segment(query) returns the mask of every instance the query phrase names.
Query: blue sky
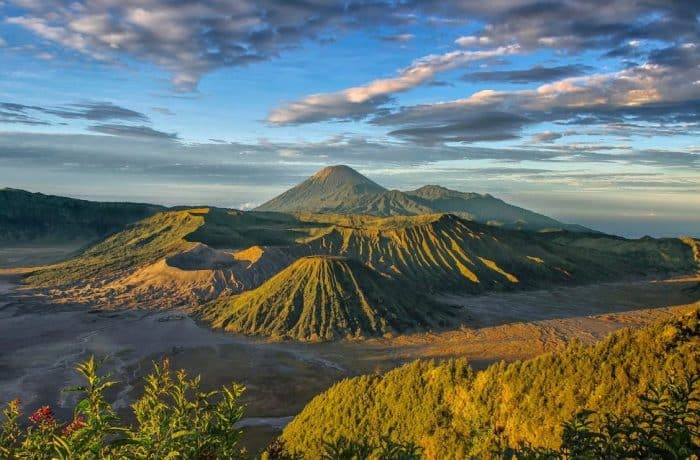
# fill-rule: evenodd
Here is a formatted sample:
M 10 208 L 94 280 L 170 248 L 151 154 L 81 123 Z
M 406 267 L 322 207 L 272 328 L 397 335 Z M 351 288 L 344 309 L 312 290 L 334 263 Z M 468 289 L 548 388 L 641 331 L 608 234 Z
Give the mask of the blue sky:
M 536 1 L 444 2 L 223 1 L 173 2 L 162 0 L 122 1 L 0 0 L 0 185 L 92 199 L 149 201 L 167 204 L 206 204 L 247 208 L 263 202 L 326 164 L 347 163 L 386 186 L 405 189 L 433 182 L 464 191 L 487 192 L 554 217 L 630 236 L 700 234 L 700 27 L 698 2 L 674 1 L 590 0 L 552 3 Z

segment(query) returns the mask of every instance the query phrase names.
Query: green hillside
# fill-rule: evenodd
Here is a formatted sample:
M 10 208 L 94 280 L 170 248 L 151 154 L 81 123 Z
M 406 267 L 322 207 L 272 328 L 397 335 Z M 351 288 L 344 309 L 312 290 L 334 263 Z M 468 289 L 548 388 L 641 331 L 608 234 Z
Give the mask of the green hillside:
M 700 370 L 700 309 L 689 315 L 662 322 L 638 331 L 624 330 L 616 333 L 595 346 L 583 346 L 575 342 L 561 352 L 548 354 L 522 362 L 495 364 L 474 375 L 463 360 L 441 362 L 417 361 L 382 375 L 363 376 L 344 380 L 314 399 L 285 429 L 282 436 L 289 450 L 303 453 L 306 458 L 319 458 L 324 449 L 323 441 L 332 441 L 339 438 L 366 439 L 377 445 L 385 434 L 404 442 L 414 442 L 421 446 L 427 459 L 440 459 L 473 457 L 480 458 L 490 457 L 499 436 L 512 444 L 522 440 L 537 446 L 557 447 L 561 434 L 561 424 L 583 408 L 620 415 L 639 411 L 639 397 L 653 384 L 659 384 L 674 376 L 697 375 Z
M 129 224 L 138 221 L 166 208 L 149 204 L 97 202 L 48 195 L 7 188 L 0 190 L 0 244 L 38 241 L 55 242 L 78 241 L 93 241 L 120 230 Z
M 412 329 L 423 329 L 435 325 L 445 326 L 450 319 L 449 308 L 435 304 L 424 297 L 355 260 L 328 256 L 315 256 L 301 258 L 257 288 L 233 297 L 223 296 L 202 308 L 203 317 L 211 322 L 212 326 L 232 332 L 309 340 L 328 340 L 347 337 L 359 337 L 401 332 Z
M 539 233 L 505 230 L 470 222 L 448 213 L 405 217 L 379 218 L 354 216 L 302 215 L 302 218 L 328 224 L 327 229 L 304 242 L 306 253 L 336 255 L 358 259 L 367 265 L 391 277 L 406 280 L 419 285 L 426 290 L 454 290 L 466 292 L 529 288 L 560 283 L 579 283 L 672 272 L 693 272 L 697 267 L 690 244 L 679 239 L 652 239 L 630 240 L 606 235 L 565 232 Z
M 226 320 L 244 298 L 251 301 L 246 311 L 275 311 L 303 290 L 298 279 L 306 279 L 320 290 L 295 306 L 294 312 L 312 306 L 327 311 L 334 296 L 359 298 L 358 291 L 369 297 L 373 311 L 382 305 L 363 289 L 383 299 L 394 299 L 399 309 L 404 308 L 413 316 L 402 318 L 406 323 L 367 326 L 364 321 L 347 325 L 334 315 L 332 325 L 322 316 L 312 316 L 309 322 L 266 322 L 263 317 L 238 314 L 236 321 L 229 321 L 229 330 L 308 339 L 314 334 L 319 338 L 368 335 L 440 324 L 441 317 L 423 318 L 418 304 L 413 310 L 405 292 L 438 293 L 475 293 L 503 290 L 517 290 L 694 272 L 698 269 L 692 239 L 650 239 L 630 240 L 606 235 L 566 232 L 536 233 L 502 229 L 469 221 L 450 214 L 431 214 L 382 218 L 362 215 L 249 212 L 209 208 L 164 211 L 130 226 L 66 261 L 36 270 L 25 278 L 33 287 L 62 288 L 56 294 L 67 301 L 132 308 L 184 305 L 194 308 L 226 293 Z M 345 262 L 307 264 L 287 278 L 291 282 L 250 292 L 238 299 L 229 297 L 260 287 L 296 261 L 309 255 L 349 259 Z M 333 268 L 320 284 L 311 273 L 329 265 Z M 354 280 L 350 273 L 364 283 L 355 290 L 342 287 Z
M 193 208 L 161 212 L 139 222 L 122 231 L 107 238 L 72 259 L 34 271 L 27 279 L 30 284 L 43 287 L 69 285 L 73 283 L 87 284 L 92 283 L 102 284 L 107 280 L 114 280 L 145 265 L 154 263 L 164 258 L 177 256 L 192 250 L 199 242 L 215 248 L 243 248 L 253 245 L 292 244 L 296 238 L 306 236 L 305 225 L 292 216 L 273 213 L 251 213 L 213 208 Z M 199 268 L 209 268 L 206 259 Z
M 143 220 L 89 248 L 75 258 L 37 270 L 28 276 L 27 281 L 33 285 L 43 287 L 65 286 L 74 283 L 102 282 L 119 277 L 129 270 L 144 264 L 155 262 L 159 259 L 191 248 L 192 244 L 183 239 L 204 224 L 204 216 L 207 210 L 194 210 L 162 212 Z
M 362 214 L 385 217 L 392 216 L 405 216 L 435 213 L 453 213 L 474 221 L 504 228 L 540 231 L 566 230 L 577 232 L 594 232 L 582 226 L 565 224 L 553 219 L 507 203 L 488 194 L 464 193 L 433 185 L 425 186 L 413 191 L 387 190 L 351 168 L 342 165 L 327 167 L 291 189 L 256 208 L 261 211 L 327 213 L 344 214 Z

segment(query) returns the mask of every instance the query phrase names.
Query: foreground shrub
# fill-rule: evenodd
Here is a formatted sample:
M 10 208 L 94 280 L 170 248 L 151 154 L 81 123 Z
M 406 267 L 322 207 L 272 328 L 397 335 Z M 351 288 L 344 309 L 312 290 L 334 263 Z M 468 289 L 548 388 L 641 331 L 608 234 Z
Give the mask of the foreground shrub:
M 28 417 L 29 424 L 24 427 L 19 400 L 11 401 L 3 411 L 4 420 L 0 430 L 0 459 L 170 459 L 232 459 L 242 457 L 238 444 L 240 433 L 234 426 L 244 412 L 238 401 L 245 388 L 234 383 L 217 391 L 203 392 L 200 388 L 200 377 L 189 378 L 183 369 L 173 373 L 166 358 L 161 365 L 154 363 L 154 371 L 145 378 L 144 395 L 132 405 L 135 422 L 133 426 L 122 424 L 105 395 L 106 390 L 116 384 L 108 375 L 99 375 L 100 362 L 92 358 L 76 367 L 85 380 L 85 385 L 67 388 L 84 396 L 75 407 L 73 420 L 63 423 L 57 420 L 49 406 L 42 406 Z

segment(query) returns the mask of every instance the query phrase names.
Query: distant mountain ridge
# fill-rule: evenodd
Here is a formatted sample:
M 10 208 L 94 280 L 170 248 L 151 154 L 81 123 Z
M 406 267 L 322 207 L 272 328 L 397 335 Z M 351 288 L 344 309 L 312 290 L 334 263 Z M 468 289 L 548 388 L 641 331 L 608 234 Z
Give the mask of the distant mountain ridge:
M 127 225 L 138 221 L 166 209 L 162 206 L 147 204 L 111 202 L 97 202 L 30 192 L 11 188 L 2 188 L 0 192 L 0 242 L 19 242 L 43 240 L 50 241 L 92 241 L 121 230 Z
M 339 165 L 326 167 L 296 186 L 258 207 L 258 211 L 329 213 L 344 214 L 364 214 L 383 217 L 417 215 L 435 213 L 453 213 L 469 220 L 500 227 L 536 231 L 548 231 L 565 230 L 577 232 L 595 232 L 579 225 L 566 224 L 546 216 L 507 203 L 488 194 L 483 194 L 454 191 L 438 185 L 427 185 L 412 191 L 389 190 L 374 182 L 348 166 Z

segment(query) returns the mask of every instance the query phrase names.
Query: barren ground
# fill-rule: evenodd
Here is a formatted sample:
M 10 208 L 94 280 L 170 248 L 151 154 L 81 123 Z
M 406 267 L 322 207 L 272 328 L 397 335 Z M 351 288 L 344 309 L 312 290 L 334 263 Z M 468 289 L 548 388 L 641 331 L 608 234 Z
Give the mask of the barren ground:
M 417 358 L 467 357 L 476 369 L 498 360 L 523 359 L 560 348 L 574 337 L 591 344 L 621 327 L 639 327 L 664 317 L 700 306 L 698 291 L 688 289 L 698 282 L 697 278 L 668 282 L 651 280 L 572 287 L 561 287 L 549 290 L 460 297 L 442 296 L 443 301 L 462 306 L 464 325 L 461 329 L 353 342 L 314 343 L 273 342 L 211 331 L 180 312 L 98 311 L 65 304 L 58 305 L 17 290 L 19 276 L 5 272 L 0 278 L 0 405 L 16 397 L 21 398 L 27 411 L 47 403 L 53 405 L 61 416 L 69 416 L 75 397 L 58 389 L 78 382 L 73 366 L 93 354 L 109 357 L 105 369 L 122 381 L 119 392 L 112 395 L 123 410 L 139 393 L 138 383 L 154 361 L 169 356 L 173 366 L 186 368 L 191 374 L 203 374 L 204 387 L 215 387 L 235 380 L 246 385 L 246 418 L 241 425 L 246 427 L 246 443 L 252 451 L 264 446 L 311 398 L 342 378 L 365 373 L 380 372 Z M 9 250 L 18 260 L 42 262 L 56 255 L 35 250 L 32 254 Z

